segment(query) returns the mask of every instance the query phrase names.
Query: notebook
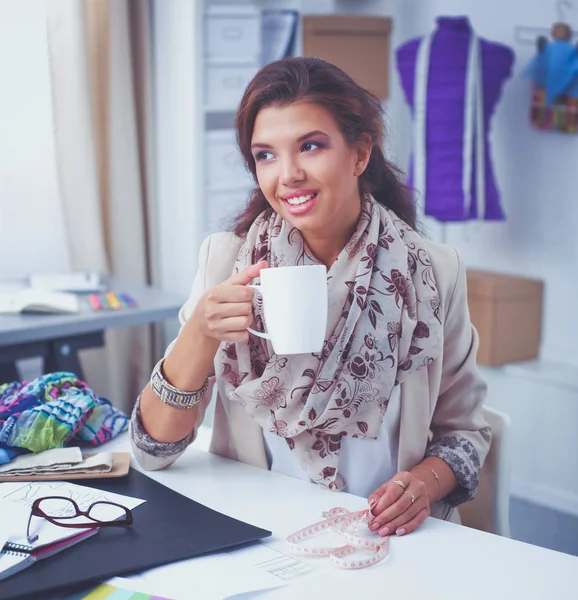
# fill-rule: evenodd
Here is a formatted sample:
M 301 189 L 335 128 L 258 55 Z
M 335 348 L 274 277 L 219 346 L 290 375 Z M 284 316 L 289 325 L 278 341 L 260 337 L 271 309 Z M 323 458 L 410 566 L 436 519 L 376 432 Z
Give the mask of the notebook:
M 98 533 L 99 529 L 92 529 L 76 533 L 74 529 L 72 534 L 67 534 L 71 537 L 35 548 L 34 546 L 17 544 L 9 542 L 5 543 L 0 553 L 0 581 L 28 567 L 38 560 L 49 557 L 78 543 L 89 537 Z M 65 531 L 72 531 L 61 528 Z
M 41 519 L 36 520 L 34 534 L 38 535 L 38 539 L 32 544 L 28 544 L 25 537 L 30 511 L 29 506 L 7 501 L 0 501 L 0 546 L 0 581 L 31 565 L 38 560 L 46 558 L 74 545 L 98 532 L 98 529 L 74 529 L 59 527 Z
M 80 312 L 80 302 L 78 297 L 74 294 L 57 292 L 30 288 L 27 288 L 16 291 L 10 292 L 0 292 L 0 314 L 16 314 L 28 312 L 39 313 L 72 314 Z

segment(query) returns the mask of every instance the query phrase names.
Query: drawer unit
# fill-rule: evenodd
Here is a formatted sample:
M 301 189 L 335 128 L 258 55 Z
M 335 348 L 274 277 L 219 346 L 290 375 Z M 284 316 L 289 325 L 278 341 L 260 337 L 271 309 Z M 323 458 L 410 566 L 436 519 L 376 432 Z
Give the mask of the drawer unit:
M 247 86 L 258 70 L 258 64 L 236 63 L 236 64 L 216 62 L 210 62 L 206 64 L 205 83 L 205 108 L 209 111 L 236 111 L 238 105 Z

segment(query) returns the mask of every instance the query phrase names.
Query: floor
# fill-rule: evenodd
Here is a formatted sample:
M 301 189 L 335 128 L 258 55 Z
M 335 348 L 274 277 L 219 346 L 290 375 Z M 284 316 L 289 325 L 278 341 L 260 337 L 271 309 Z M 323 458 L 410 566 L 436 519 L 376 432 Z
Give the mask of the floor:
M 546 508 L 522 499 L 512 498 L 510 504 L 510 525 L 512 538 L 543 547 L 578 556 L 578 517 Z

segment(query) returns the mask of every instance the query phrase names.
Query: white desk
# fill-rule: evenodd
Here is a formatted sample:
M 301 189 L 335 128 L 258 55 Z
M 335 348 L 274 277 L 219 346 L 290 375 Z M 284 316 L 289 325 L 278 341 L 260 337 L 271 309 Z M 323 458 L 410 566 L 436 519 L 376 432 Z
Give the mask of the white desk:
M 344 571 L 326 566 L 326 559 L 314 559 L 321 568 L 319 575 L 260 596 L 269 600 L 281 598 L 320 599 L 357 598 L 361 593 L 371 597 L 404 599 L 421 598 L 457 598 L 470 600 L 578 598 L 578 558 L 430 518 L 415 532 L 405 537 L 391 539 L 389 558 L 373 567 L 356 571 Z M 366 507 L 365 500 L 348 494 L 329 492 L 315 485 L 222 458 L 191 447 L 169 470 L 149 473 L 154 479 L 195 500 L 221 512 L 272 531 L 277 542 L 299 528 L 319 520 L 322 512 L 337 505 L 356 511 Z M 157 581 L 162 578 L 164 568 L 172 580 L 182 572 L 192 593 L 190 576 L 187 572 L 187 560 L 178 566 L 164 567 L 156 571 Z M 127 440 L 123 438 L 112 442 L 108 447 L 115 449 L 126 448 Z

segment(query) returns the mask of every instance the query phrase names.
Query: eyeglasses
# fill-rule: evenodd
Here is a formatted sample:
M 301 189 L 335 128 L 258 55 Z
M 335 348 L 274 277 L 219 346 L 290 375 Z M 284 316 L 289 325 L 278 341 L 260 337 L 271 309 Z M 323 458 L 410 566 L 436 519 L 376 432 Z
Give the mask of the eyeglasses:
M 130 526 L 133 522 L 132 512 L 127 508 L 117 503 L 106 501 L 97 501 L 89 505 L 86 511 L 82 511 L 74 500 L 70 498 L 57 496 L 37 498 L 32 505 L 27 527 L 27 540 L 30 545 L 38 539 L 38 535 L 32 535 L 30 531 L 33 517 L 43 518 L 55 525 L 68 528 L 97 528 L 109 526 Z

